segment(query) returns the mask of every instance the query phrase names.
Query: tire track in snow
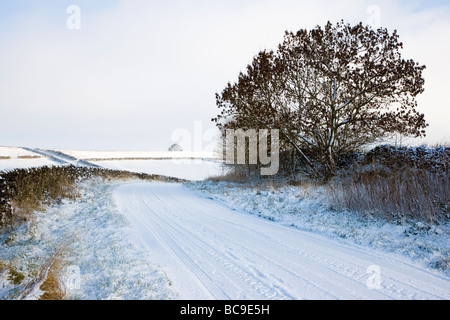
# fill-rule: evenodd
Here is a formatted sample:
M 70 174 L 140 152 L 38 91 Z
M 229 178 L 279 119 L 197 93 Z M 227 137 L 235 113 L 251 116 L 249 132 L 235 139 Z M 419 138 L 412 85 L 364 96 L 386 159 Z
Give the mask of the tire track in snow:
M 174 237 L 174 233 L 173 228 L 156 214 L 152 216 L 152 217 L 157 224 L 158 228 L 156 228 L 159 236 L 165 243 L 170 249 L 175 256 L 193 273 L 209 291 L 215 299 L 229 299 L 228 295 L 219 288 L 215 286 L 211 279 L 193 260 L 173 239 Z M 151 208 L 144 202 L 145 206 L 151 210 Z
M 37 149 L 39 148 L 34 149 L 23 147 L 24 150 L 35 153 L 48 158 L 49 160 L 54 162 L 59 165 L 69 165 L 87 167 L 101 168 L 99 165 L 80 159 L 75 158 L 60 151 L 49 150 Z
M 215 201 L 196 197 L 193 193 L 176 184 L 151 183 L 126 185 L 118 188 L 114 193 L 119 208 L 132 223 L 140 235 L 140 240 L 149 251 L 154 253 L 155 262 L 160 263 L 163 268 L 171 269 L 174 283 L 183 283 L 178 288 L 182 298 L 192 299 L 205 298 L 201 293 L 206 290 L 213 299 L 388 299 L 448 299 L 450 290 L 449 279 L 440 276 L 387 254 L 365 252 L 362 248 L 345 245 L 320 236 L 266 221 L 251 215 L 233 211 Z M 370 291 L 365 284 L 367 267 L 375 263 L 383 267 L 382 289 Z M 167 255 L 174 256 L 175 260 L 168 259 Z
M 151 214 L 153 224 L 147 219 L 143 219 L 144 216 L 141 211 L 144 207 L 152 212 L 150 208 L 144 203 L 142 198 L 138 199 L 135 194 L 133 196 L 132 203 L 134 204 L 133 208 L 138 209 L 134 217 L 137 217 L 137 221 L 140 225 L 145 227 L 143 232 L 148 231 L 159 239 L 159 242 L 165 245 L 168 253 L 174 256 L 193 274 L 197 277 L 200 282 L 214 299 L 224 300 L 229 298 L 220 288 L 216 287 L 209 277 L 183 250 L 173 239 L 173 236 L 169 226 L 162 219 L 158 218 L 156 214 Z
M 308 263 L 307 266 L 302 265 L 296 268 L 288 268 L 276 261 L 283 261 L 283 257 L 278 257 L 277 251 L 268 251 L 257 242 L 257 247 L 252 250 L 244 243 L 250 244 L 247 239 L 242 239 L 238 242 L 233 238 L 225 238 L 220 241 L 216 241 L 215 245 L 219 247 L 227 243 L 233 243 L 235 251 L 237 247 L 241 252 L 245 252 L 245 258 L 253 257 L 260 260 L 269 262 L 274 268 L 297 281 L 302 288 L 306 288 L 309 293 L 314 292 L 315 295 L 332 299 L 339 298 L 329 291 L 329 287 L 341 292 L 341 297 L 345 297 L 351 299 L 360 297 L 353 295 L 347 295 L 340 284 L 332 279 L 325 280 L 321 278 L 317 271 L 313 272 L 310 271 L 322 267 L 310 264 L 303 259 L 303 264 Z M 210 256 L 225 266 L 229 265 L 232 270 L 242 279 L 241 288 L 244 283 L 252 285 L 246 290 L 251 290 L 256 289 L 260 295 L 257 299 L 289 299 L 302 298 L 294 293 L 288 293 L 287 290 L 280 287 L 281 283 L 277 285 L 269 282 L 271 279 L 267 279 L 258 269 L 258 262 L 254 262 L 244 268 L 224 258 L 227 254 L 220 253 L 211 246 L 203 242 L 210 249 Z M 168 207 L 174 207 L 176 210 L 176 204 L 181 200 L 172 197 L 171 201 L 165 201 L 152 191 L 152 200 L 158 200 Z M 198 214 L 194 210 L 190 210 L 183 201 L 184 215 L 191 217 Z M 222 219 L 214 219 L 217 226 L 224 221 L 234 229 L 241 227 L 235 223 L 230 224 Z M 218 234 L 205 234 L 203 238 L 210 240 L 217 238 Z M 199 238 L 190 233 L 190 242 L 198 244 Z M 247 226 L 241 233 L 249 237 Z M 262 233 L 263 238 L 267 238 L 271 242 L 274 240 Z M 187 234 L 187 229 L 185 228 L 178 231 L 184 232 L 185 237 Z M 160 212 L 167 211 L 167 208 L 159 207 Z M 267 293 L 270 288 L 277 292 L 270 294 Z M 207 219 L 207 216 L 201 215 L 198 219 Z M 169 197 L 173 194 L 165 193 L 163 197 Z M 252 232 L 261 236 L 261 233 L 251 230 Z M 175 220 L 171 219 L 172 224 L 176 224 Z M 257 218 L 258 222 L 266 222 Z M 239 287 L 239 282 L 235 281 L 237 287 Z M 298 269 L 300 273 L 291 269 Z M 260 280 L 262 274 L 264 281 Z M 280 279 L 272 279 L 277 281 L 278 283 Z M 243 299 L 240 295 L 237 299 Z M 249 216 L 250 220 L 255 217 Z
M 364 297 L 345 289 L 357 286 L 366 286 L 365 282 L 347 275 L 345 272 L 339 272 L 334 268 L 330 268 L 321 264 L 318 259 L 311 259 L 315 254 L 302 250 L 293 249 L 293 252 L 298 253 L 300 260 L 302 263 L 298 265 L 294 263 L 295 267 L 288 268 L 276 261 L 283 261 L 283 257 L 279 256 L 277 251 L 267 251 L 261 246 L 251 249 L 248 247 L 252 247 L 250 242 L 248 246 L 244 246 L 240 245 L 240 250 L 246 252 L 246 257 L 251 256 L 256 256 L 271 263 L 277 269 L 299 280 L 302 279 L 303 285 L 316 289 L 322 293 L 322 295 L 331 298 L 338 298 L 331 293 L 330 288 L 340 293 L 340 297 L 348 299 L 359 299 Z M 242 225 L 233 223 L 231 227 L 239 229 L 248 237 L 249 235 L 249 229 L 253 232 L 261 235 L 270 242 L 281 244 L 281 248 L 286 247 L 291 247 L 267 235 L 250 228 L 248 225 L 244 227 Z M 154 197 L 168 206 L 172 206 L 177 203 L 177 199 L 172 197 L 171 201 L 165 201 L 152 191 Z M 370 298 L 388 298 L 390 297 L 373 291 Z M 257 222 L 266 223 L 272 228 L 276 225 L 254 217 L 249 215 L 249 219 L 256 219 Z M 222 242 L 233 242 L 238 245 L 235 239 L 227 238 Z M 292 295 L 288 294 L 283 290 L 285 293 L 283 298 L 293 298 Z M 197 213 L 193 210 L 189 210 L 190 218 Z M 249 266 L 249 268 L 258 271 L 255 273 L 262 274 L 256 267 Z M 224 220 L 214 217 L 217 223 L 224 222 Z M 174 194 L 165 193 L 163 197 L 169 197 Z M 183 201 L 185 211 L 189 209 Z M 332 274 L 332 278 L 324 276 Z M 204 214 L 201 218 L 207 218 Z M 365 275 L 365 273 L 359 272 L 360 274 Z M 241 242 L 245 241 L 246 239 L 241 240 Z M 264 252 L 263 256 L 260 252 Z M 258 263 L 254 262 L 255 266 Z M 282 229 L 286 227 L 281 226 Z
M 226 254 L 219 252 L 212 246 L 203 241 L 185 228 L 178 228 L 178 232 L 182 232 L 186 238 L 200 250 L 212 259 L 219 262 L 219 268 L 222 264 L 229 271 L 235 274 L 240 279 L 237 279 L 228 273 L 222 272 L 223 276 L 229 279 L 236 288 L 241 287 L 241 292 L 244 284 L 249 286 L 246 290 L 258 292 L 258 299 L 296 299 L 295 294 L 289 293 L 279 285 L 271 283 L 257 268 L 258 263 L 254 263 L 255 266 L 246 266 L 245 268 L 225 258 Z M 254 250 L 252 251 L 241 244 L 245 242 L 239 244 L 231 238 L 227 238 L 220 242 L 223 246 L 225 242 L 233 242 L 238 245 L 240 251 L 246 252 L 245 256 L 255 256 L 261 260 L 267 260 L 276 268 L 297 279 L 297 282 L 301 282 L 301 287 L 307 287 L 309 292 L 313 291 L 319 296 L 331 298 L 338 298 L 325 288 L 331 283 L 324 281 L 307 269 L 302 268 L 304 275 L 296 273 L 275 261 L 268 258 L 271 253 L 269 252 L 264 256 Z M 180 199 L 171 198 L 170 201 L 164 200 L 154 192 L 151 191 L 153 203 L 151 205 L 147 203 L 148 207 L 155 206 L 159 201 L 163 206 L 158 206 L 158 211 L 169 213 L 168 207 L 172 207 L 179 210 L 180 208 L 172 204 L 179 202 Z M 187 211 L 188 209 L 185 205 L 183 206 L 184 214 L 191 217 L 197 213 L 191 210 Z M 214 235 L 210 234 L 205 234 L 203 239 L 214 239 Z M 174 225 L 180 225 L 172 218 L 170 227 L 174 227 Z M 168 193 L 164 193 L 164 197 L 168 197 L 173 194 Z M 244 296 L 238 296 L 237 299 L 242 299 L 246 297 L 245 293 Z M 203 215 L 198 218 L 208 218 Z M 347 298 L 355 298 L 353 295 Z M 149 199 L 147 197 L 144 203 Z M 220 247 L 219 243 L 215 244 Z M 237 226 L 233 224 L 233 228 Z
M 234 289 L 238 291 L 243 284 L 250 284 L 252 289 L 256 291 L 265 299 L 273 299 L 294 298 L 282 290 L 270 287 L 253 274 L 235 263 L 213 247 L 202 240 L 191 232 L 183 228 L 174 220 L 169 224 L 162 218 L 157 215 L 153 216 L 158 220 L 158 225 L 163 226 L 173 234 L 178 234 L 183 233 L 184 239 L 194 246 L 197 252 L 187 249 L 192 254 L 204 261 L 212 268 L 215 270 L 216 280 L 218 273 L 229 281 L 229 284 L 234 284 Z M 158 200 L 164 205 L 169 205 L 156 194 L 152 194 L 154 198 L 151 199 Z M 151 204 L 147 203 L 148 198 L 143 200 L 146 206 L 153 211 L 151 208 L 155 206 L 155 201 Z M 169 211 L 163 206 L 157 206 L 158 211 L 163 212 Z M 219 270 L 222 266 L 226 270 Z M 202 259 L 202 257 L 208 257 L 208 259 Z M 200 262 L 195 263 L 200 264 Z

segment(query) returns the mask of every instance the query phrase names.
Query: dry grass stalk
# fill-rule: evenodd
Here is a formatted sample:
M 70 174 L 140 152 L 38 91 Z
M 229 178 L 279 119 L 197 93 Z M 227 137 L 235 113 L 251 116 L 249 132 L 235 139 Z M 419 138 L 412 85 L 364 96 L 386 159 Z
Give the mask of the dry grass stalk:
M 370 215 L 382 216 L 389 220 L 395 219 L 401 217 L 425 220 L 431 222 L 435 222 L 442 218 L 446 219 L 449 212 L 450 200 L 450 182 L 448 174 L 442 174 L 432 173 L 420 170 L 409 169 L 405 170 L 395 170 L 388 173 L 377 172 L 375 171 L 359 175 L 357 179 L 348 179 L 343 182 L 335 182 L 329 185 L 332 191 L 333 201 L 340 209 L 345 209 L 356 212 L 361 212 Z

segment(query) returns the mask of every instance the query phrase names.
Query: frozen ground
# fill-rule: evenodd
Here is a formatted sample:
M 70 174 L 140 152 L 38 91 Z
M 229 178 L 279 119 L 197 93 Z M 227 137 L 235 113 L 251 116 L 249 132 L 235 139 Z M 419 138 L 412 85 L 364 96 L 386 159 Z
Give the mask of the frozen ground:
M 164 269 L 181 299 L 248 299 L 252 300 L 283 299 L 450 299 L 450 279 L 442 274 L 421 266 L 402 256 L 365 248 L 354 244 L 350 245 L 311 232 L 307 232 L 263 219 L 237 210 L 233 210 L 216 200 L 201 198 L 194 192 L 179 184 L 153 183 L 140 183 L 120 186 L 114 190 L 114 198 L 119 210 L 130 222 L 134 231 L 132 235 L 135 243 Z

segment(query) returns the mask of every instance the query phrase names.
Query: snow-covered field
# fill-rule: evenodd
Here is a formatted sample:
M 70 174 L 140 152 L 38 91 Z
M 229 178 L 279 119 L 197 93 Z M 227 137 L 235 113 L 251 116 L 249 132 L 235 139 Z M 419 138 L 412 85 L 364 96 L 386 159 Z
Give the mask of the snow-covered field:
M 94 163 L 104 168 L 119 170 L 123 170 L 140 173 L 156 174 L 174 177 L 189 180 L 203 180 L 209 177 L 223 174 L 222 163 L 218 161 L 208 160 L 196 160 L 181 159 L 177 160 L 121 160 L 99 161 Z
M 1 147 L 0 145 L 0 157 L 11 157 L 9 158 L 15 159 L 19 157 L 34 157 L 39 156 L 39 155 L 21 148 L 15 147 Z
M 187 158 L 195 158 L 218 159 L 218 155 L 213 152 L 200 152 L 178 151 L 83 151 L 63 150 L 64 153 L 76 158 L 90 161 L 95 160 L 101 160 L 105 161 L 109 160 L 120 159 L 124 160 L 128 159 L 159 159 L 174 158 L 178 159 Z
M 36 167 L 52 165 L 54 164 L 52 161 L 35 153 L 21 148 L 13 147 L 0 147 L 0 171 L 7 171 L 17 169 Z
M 21 169 L 37 167 L 46 166 L 51 166 L 56 164 L 50 160 L 46 158 L 38 158 L 36 159 L 14 159 L 0 160 L 0 171 L 10 171 L 16 169 Z

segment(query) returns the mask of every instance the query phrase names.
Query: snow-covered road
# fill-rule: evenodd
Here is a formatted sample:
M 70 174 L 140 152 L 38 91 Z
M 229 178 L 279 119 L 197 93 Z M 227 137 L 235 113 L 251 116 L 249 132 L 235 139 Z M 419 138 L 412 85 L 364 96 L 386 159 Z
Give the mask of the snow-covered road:
M 234 211 L 216 201 L 197 197 L 193 192 L 178 184 L 152 183 L 139 183 L 119 186 L 114 190 L 114 199 L 118 208 L 130 222 L 134 231 L 135 243 L 148 251 L 153 261 L 164 269 L 180 299 L 249 299 L 253 300 L 280 299 L 450 299 L 450 279 L 397 256 L 366 250 L 362 247 L 348 246 L 322 236 L 287 227 L 247 214 Z

